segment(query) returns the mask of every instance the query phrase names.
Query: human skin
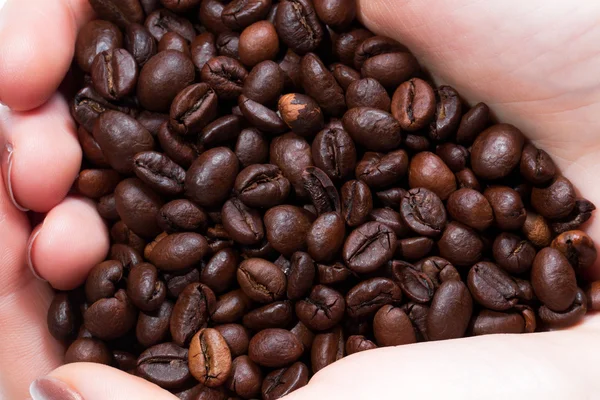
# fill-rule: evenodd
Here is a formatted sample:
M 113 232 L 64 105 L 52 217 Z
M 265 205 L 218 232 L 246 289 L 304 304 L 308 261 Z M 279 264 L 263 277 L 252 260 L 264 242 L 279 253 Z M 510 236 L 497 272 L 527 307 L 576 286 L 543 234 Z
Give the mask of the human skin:
M 65 99 L 56 91 L 70 64 L 77 29 L 93 15 L 86 0 L 9 0 L 0 13 L 0 101 L 11 108 L 0 108 L 0 145 L 3 150 L 0 179 L 0 261 L 3 268 L 0 278 L 0 398 L 21 399 L 28 397 L 28 387 L 35 378 L 48 375 L 65 388 L 62 399 L 108 400 L 175 399 L 171 394 L 145 381 L 104 366 L 87 364 L 60 366 L 64 350 L 46 331 L 46 311 L 52 295 L 51 287 L 67 290 L 81 283 L 92 266 L 104 258 L 108 248 L 107 230 L 90 202 L 66 195 L 80 166 L 81 153 Z M 452 84 L 470 102 L 486 101 L 500 120 L 515 124 L 540 147 L 547 151 L 583 196 L 600 205 L 600 193 L 596 181 L 600 152 L 599 124 L 600 106 L 599 69 L 600 5 L 596 2 L 489 0 L 359 0 L 361 21 L 374 32 L 390 36 L 408 46 L 438 82 Z M 308 386 L 288 396 L 292 400 L 317 398 L 344 399 L 411 397 L 457 399 L 592 398 L 600 389 L 594 366 L 600 354 L 596 341 L 600 331 L 600 316 L 589 315 L 580 325 L 565 331 L 517 336 L 491 336 L 380 349 L 348 357 L 318 373 Z M 33 233 L 23 208 L 47 215 L 41 228 Z M 600 225 L 593 218 L 585 229 L 600 242 Z M 42 280 L 36 279 L 28 267 L 31 263 Z M 36 400 L 40 398 L 39 385 L 31 392 Z M 593 267 L 593 276 L 600 278 L 600 267 Z

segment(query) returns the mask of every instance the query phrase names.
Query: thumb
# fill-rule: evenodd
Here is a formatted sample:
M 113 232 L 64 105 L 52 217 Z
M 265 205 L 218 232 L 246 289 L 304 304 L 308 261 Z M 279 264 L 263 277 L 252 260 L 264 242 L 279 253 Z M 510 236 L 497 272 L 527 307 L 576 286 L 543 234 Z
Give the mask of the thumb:
M 33 400 L 145 400 L 149 399 L 156 400 L 178 400 L 175 396 L 161 388 L 147 381 L 124 372 L 104 365 L 88 363 L 75 363 L 65 365 L 58 368 L 45 377 L 38 379 L 31 384 L 30 393 Z

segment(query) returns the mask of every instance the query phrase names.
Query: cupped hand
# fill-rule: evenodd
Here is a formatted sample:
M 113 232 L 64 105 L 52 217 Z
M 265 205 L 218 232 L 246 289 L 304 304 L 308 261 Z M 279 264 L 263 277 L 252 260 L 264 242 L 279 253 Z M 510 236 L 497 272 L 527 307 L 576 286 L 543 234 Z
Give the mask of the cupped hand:
M 53 287 L 66 290 L 81 284 L 90 267 L 105 257 L 108 247 L 107 230 L 89 201 L 67 195 L 80 167 L 81 152 L 64 97 L 56 90 L 70 66 L 77 29 L 93 15 L 86 0 L 9 0 L 0 13 L 0 101 L 10 107 L 0 109 L 0 139 L 3 173 L 0 177 L 0 259 L 4 265 L 0 292 L 0 399 L 26 399 L 29 385 L 36 377 L 48 375 L 31 388 L 34 399 L 176 399 L 171 394 L 145 381 L 105 366 L 86 364 L 60 366 L 64 349 L 47 333 L 46 314 Z M 600 205 L 600 191 L 593 180 L 600 154 L 596 117 L 600 110 L 600 86 L 597 78 L 600 56 L 595 50 L 600 36 L 600 4 L 511 0 L 359 0 L 362 23 L 375 32 L 393 37 L 409 47 L 438 82 L 451 84 L 471 102 L 486 101 L 499 119 L 517 125 L 539 146 L 549 153 L 583 196 Z M 290 395 L 291 400 L 319 398 L 342 399 L 410 397 L 459 399 L 592 398 L 600 389 L 593 366 L 600 353 L 594 341 L 600 333 L 600 317 L 588 316 L 582 324 L 567 331 L 515 336 L 491 336 L 379 349 L 351 356 L 319 372 L 308 386 Z M 26 210 L 46 215 L 43 224 L 32 231 Z M 600 224 L 592 219 L 586 229 L 596 241 L 600 241 Z M 49 387 L 63 388 L 50 397 Z M 600 268 L 595 268 L 596 277 L 600 277 Z

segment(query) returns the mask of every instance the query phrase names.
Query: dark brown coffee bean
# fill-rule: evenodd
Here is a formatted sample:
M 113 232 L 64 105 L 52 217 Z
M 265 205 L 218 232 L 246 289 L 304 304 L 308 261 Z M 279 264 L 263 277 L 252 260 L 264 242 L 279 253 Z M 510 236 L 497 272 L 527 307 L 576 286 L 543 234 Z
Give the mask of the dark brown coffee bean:
M 465 333 L 471 317 L 473 305 L 471 296 L 465 284 L 459 281 L 445 281 L 438 289 L 435 294 L 427 316 L 427 334 L 430 340 L 442 340 L 462 337 Z
M 156 222 L 156 215 L 163 204 L 162 199 L 139 179 L 131 178 L 121 181 L 115 190 L 115 196 L 117 211 L 123 222 L 135 233 L 143 237 L 154 237 L 160 233 L 160 229 Z
M 522 274 L 530 269 L 536 254 L 536 250 L 528 240 L 522 240 L 519 236 L 506 232 L 504 232 L 497 236 L 494 241 L 492 250 L 494 259 L 499 266 L 509 273 L 514 274 Z
M 246 355 L 242 355 L 233 360 L 231 373 L 225 385 L 228 389 L 237 395 L 245 399 L 255 398 L 260 393 L 263 375 L 260 367 L 256 364 Z
M 261 131 L 272 135 L 284 133 L 288 128 L 276 112 L 257 102 L 248 98 L 242 94 L 239 98 L 239 106 L 243 115 L 249 123 Z
M 139 178 L 151 188 L 157 192 L 165 195 L 174 196 L 182 193 L 184 189 L 184 184 L 186 175 L 185 170 L 162 153 L 152 151 L 138 152 L 133 159 L 133 170 L 137 177 Z
M 346 304 L 343 296 L 338 292 L 328 287 L 321 285 L 317 285 L 312 290 L 309 296 L 305 299 L 297 302 L 295 308 L 296 314 L 302 323 L 310 329 L 314 331 L 322 331 L 330 329 L 337 325 L 343 319 Z
M 288 328 L 293 323 L 294 317 L 294 312 L 292 304 L 288 301 L 281 301 L 277 302 L 274 302 L 253 310 L 243 316 L 243 325 L 247 328 L 254 331 L 259 331 L 264 329 L 277 328 Z
M 173 303 L 167 300 L 163 302 L 157 310 L 150 312 L 140 312 L 137 322 L 136 329 L 136 338 L 141 345 L 145 347 L 150 347 L 165 341 L 169 335 L 170 321 L 173 309 Z
M 440 235 L 445 228 L 447 219 L 446 210 L 441 200 L 433 191 L 423 188 L 416 188 L 409 191 L 402 200 L 400 207 L 400 213 L 405 223 L 414 231 L 420 235 L 434 237 Z
M 472 144 L 478 134 L 482 132 L 486 127 L 489 121 L 490 116 L 489 107 L 484 103 L 478 103 L 463 115 L 457 132 L 456 139 L 459 144 L 468 145 Z
M 472 189 L 477 191 L 481 191 L 481 187 L 477 178 L 471 169 L 466 168 L 454 174 L 456 178 L 457 184 L 459 189 Z
M 208 387 L 218 387 L 224 384 L 230 376 L 232 367 L 232 357 L 228 346 L 221 334 L 217 330 L 210 328 L 204 328 L 194 335 L 191 341 L 189 350 L 188 361 L 190 373 L 201 383 Z
M 101 114 L 98 118 L 94 127 L 93 134 L 102 151 L 112 168 L 121 173 L 128 174 L 133 173 L 134 164 L 133 159 L 136 153 L 153 150 L 154 146 L 154 140 L 149 132 L 139 123 L 133 118 L 123 113 L 116 111 L 108 110 Z
M 99 364 L 110 365 L 112 364 L 112 355 L 105 343 L 100 340 L 91 338 L 78 338 L 68 347 L 65 354 L 64 363 L 66 364 L 80 362 L 90 362 Z
M 210 287 L 215 293 L 222 293 L 229 289 L 236 279 L 236 273 L 239 261 L 239 256 L 237 252 L 229 247 L 216 252 L 203 268 L 200 274 L 200 281 Z
M 166 9 L 158 9 L 147 16 L 144 25 L 157 41 L 160 41 L 167 32 L 174 32 L 180 35 L 190 43 L 196 35 L 196 33 L 192 23 L 188 20 Z M 164 0 L 167 1 L 174 1 L 172 0 Z
M 451 143 L 444 143 L 436 147 L 436 153 L 452 171 L 456 173 L 461 171 L 467 167 L 468 160 L 469 156 L 469 151 L 462 146 Z
M 443 161 L 436 155 L 430 152 L 422 152 L 415 155 L 411 161 L 409 171 L 409 186 L 412 188 L 424 188 L 430 190 L 439 196 L 442 201 L 446 201 L 450 194 L 456 190 L 456 180 L 453 173 Z
M 115 350 L 113 353 L 113 361 L 114 359 L 113 365 L 117 368 L 123 371 L 134 371 L 136 367 L 137 361 L 136 356 L 131 353 L 123 351 Z
M 285 201 L 289 194 L 290 186 L 288 179 L 283 176 L 281 171 L 277 166 L 270 164 L 255 164 L 246 168 L 239 173 L 234 183 L 235 192 L 243 203 L 250 207 L 265 208 L 273 207 Z
M 287 297 L 291 300 L 297 300 L 306 295 L 312 286 L 316 274 L 315 265 L 309 254 L 302 252 L 297 252 L 292 255 L 290 262 L 289 272 L 287 274 Z
M 308 252 L 317 262 L 324 262 L 332 260 L 338 254 L 342 247 L 344 242 L 346 233 L 344 220 L 340 214 L 335 212 L 330 212 L 323 214 L 317 218 L 308 231 L 306 239 Z
M 264 220 L 268 240 L 272 245 L 274 249 L 284 255 L 289 256 L 298 251 L 302 251 L 306 249 L 306 237 L 312 223 L 313 219 L 308 212 L 298 207 L 289 205 L 282 205 L 271 208 L 265 213 Z
M 223 226 L 233 240 L 239 243 L 247 245 L 253 245 L 261 242 L 264 236 L 264 229 L 261 216 L 259 212 L 248 207 L 237 198 L 233 198 L 224 203 L 222 210 L 223 220 Z
M 190 381 L 191 377 L 188 367 L 188 350 L 180 347 L 173 343 L 162 343 L 148 349 L 141 354 L 137 361 L 137 365 L 136 374 L 141 377 L 166 389 L 175 389 L 183 386 Z
M 84 323 L 86 328 L 91 332 L 94 337 L 105 340 L 115 339 L 124 335 L 133 327 L 136 321 L 136 310 L 124 290 L 120 289 L 115 293 L 114 297 L 101 299 L 92 304 L 84 313 Z
M 139 123 L 143 126 L 156 138 L 161 127 L 163 123 L 168 122 L 169 118 L 169 114 L 160 113 L 156 113 L 148 111 L 141 111 L 136 118 Z
M 288 49 L 283 59 L 279 63 L 280 68 L 284 73 L 285 86 L 288 90 L 292 91 L 296 91 L 302 88 L 302 74 L 300 65 L 302 57 L 295 53 L 290 49 Z
M 208 252 L 208 244 L 204 236 L 196 233 L 188 232 L 174 233 L 167 236 L 156 244 L 147 256 L 148 260 L 154 264 L 159 270 L 170 272 L 179 271 L 183 271 L 197 264 Z
M 317 266 L 318 282 L 325 285 L 331 285 L 342 282 L 349 278 L 354 273 L 346 267 L 342 262 L 338 262 L 332 265 L 318 264 Z
M 162 149 L 168 157 L 184 168 L 189 168 L 194 160 L 197 158 L 200 152 L 197 146 L 182 136 L 174 133 L 169 127 L 168 121 L 160 126 L 157 136 Z
M 297 134 L 304 137 L 312 137 L 323 128 L 324 122 L 323 115 L 320 107 L 314 99 L 306 95 L 294 93 L 283 95 L 279 100 L 278 105 L 279 112 L 282 118 L 292 131 Z
M 198 138 L 198 148 L 209 148 L 224 145 L 229 145 L 231 141 L 236 140 L 242 129 L 242 118 L 237 115 L 230 114 L 219 118 L 210 123 L 203 128 L 201 133 Z
M 247 97 L 261 104 L 268 106 L 276 103 L 279 97 L 282 93 L 284 89 L 285 78 L 283 72 L 277 63 L 267 60 L 256 65 L 249 73 L 244 83 L 243 90 L 243 94 Z M 285 120 L 283 113 L 281 113 L 282 118 Z
M 292 333 L 286 330 L 280 329 L 266 329 L 257 333 L 251 340 L 249 345 L 248 354 L 254 362 L 264 367 L 275 368 L 283 367 L 297 361 L 303 353 L 303 346 L 297 337 Z
M 245 260 L 241 263 L 237 272 L 237 280 L 245 294 L 253 300 L 262 303 L 267 303 L 281 299 L 285 295 L 287 283 L 287 279 L 284 273 L 274 264 L 263 259 L 253 258 Z
M 90 4 L 98 16 L 102 19 L 113 22 L 123 28 L 132 23 L 142 23 L 144 16 L 144 12 L 139 1 L 137 0 L 126 0 L 122 1 L 108 0 L 90 0 Z
M 201 77 L 202 81 L 210 85 L 213 90 L 217 93 L 219 99 L 228 100 L 236 99 L 242 93 L 244 81 L 247 76 L 247 72 L 243 65 L 235 59 L 223 56 L 219 56 L 209 59 L 201 70 Z
M 349 176 L 354 170 L 356 163 L 356 149 L 354 143 L 348 133 L 340 126 L 331 124 L 320 132 L 314 139 L 312 143 L 312 154 L 315 165 L 323 170 L 332 180 L 340 180 Z
M 597 251 L 593 241 L 585 232 L 577 230 L 565 232 L 556 237 L 552 242 L 552 247 L 560 251 L 568 260 L 571 265 L 578 271 L 582 271 L 592 266 L 595 262 L 597 258 Z
M 409 133 L 404 136 L 403 144 L 405 148 L 410 152 L 415 153 L 426 151 L 430 149 L 431 145 L 430 141 L 427 137 Z
M 416 343 L 416 336 L 410 319 L 401 308 L 390 305 L 385 305 L 374 315 L 373 326 L 374 336 L 379 347 L 395 346 Z
M 431 279 L 426 273 L 418 271 L 414 266 L 402 261 L 393 261 L 392 266 L 392 272 L 395 279 L 405 295 L 413 301 L 420 303 L 428 303 L 433 297 L 435 290 L 435 285 Z
M 310 53 L 303 57 L 301 62 L 303 87 L 308 95 L 316 101 L 325 113 L 335 116 L 341 116 L 346 109 L 346 102 L 343 89 L 339 85 L 331 73 L 316 54 Z
M 79 175 L 74 183 L 74 187 L 80 194 L 90 198 L 97 199 L 105 195 L 112 193 L 120 180 L 120 176 L 119 173 L 113 170 L 105 169 L 89 169 L 80 171 Z
M 345 347 L 345 351 L 348 356 L 356 353 L 373 349 L 377 348 L 377 345 L 363 336 L 361 335 L 355 335 L 348 337 Z
M 158 52 L 169 50 L 174 50 L 179 51 L 191 59 L 191 54 L 188 41 L 176 32 L 166 32 L 158 43 Z
M 217 324 L 232 323 L 237 321 L 250 310 L 252 303 L 251 299 L 240 289 L 239 289 L 226 293 L 219 297 L 215 307 L 215 311 L 211 316 L 211 320 Z
M 223 147 L 218 147 L 204 152 L 201 156 L 196 159 L 188 171 L 186 177 L 185 187 L 186 195 L 193 201 L 201 206 L 212 207 L 218 206 L 224 202 L 233 188 L 234 182 L 239 170 L 239 164 L 236 156 L 230 149 Z
M 248 331 L 242 325 L 236 324 L 224 324 L 222 325 L 215 326 L 215 329 L 220 332 L 227 344 L 233 357 L 237 357 L 241 355 L 247 354 L 248 347 L 250 338 L 249 339 Z
M 479 135 L 473 144 L 471 151 L 471 161 L 472 169 L 478 177 L 488 180 L 503 178 L 510 174 L 520 162 L 521 153 L 524 143 L 524 137 L 520 130 L 511 125 L 505 124 L 498 124 L 487 129 Z
M 139 263 L 130 270 L 127 282 L 127 294 L 133 304 L 141 310 L 147 312 L 157 310 L 164 301 L 167 294 L 166 284 L 159 278 L 157 269 L 151 264 L 147 263 Z
M 159 211 L 157 215 L 157 221 L 160 228 L 168 233 L 184 231 L 205 231 L 208 221 L 208 216 L 202 209 L 190 201 L 183 199 L 178 199 L 165 204 Z
M 410 229 L 404 221 L 399 213 L 390 208 L 386 207 L 382 208 L 373 209 L 369 215 L 369 220 L 379 222 L 384 224 L 391 228 L 394 232 L 398 238 L 405 237 L 410 234 Z
M 534 260 L 531 272 L 531 283 L 538 299 L 547 307 L 553 311 L 562 312 L 568 309 L 572 304 L 577 292 L 577 286 L 576 277 L 573 268 L 569 263 L 566 257 L 559 251 L 553 248 L 548 247 L 539 251 Z
M 507 310 L 514 307 L 520 299 L 524 297 L 516 281 L 511 278 L 507 273 L 491 262 L 479 262 L 470 269 L 467 280 L 468 286 L 473 297 L 478 303 L 487 308 L 492 310 L 501 311 Z
M 595 281 L 590 284 L 585 293 L 588 300 L 588 308 L 593 311 L 598 311 L 600 308 L 600 281 Z
M 227 394 L 223 387 L 215 388 L 210 388 L 205 386 L 201 384 L 197 384 L 191 388 L 181 391 L 176 390 L 172 392 L 175 396 L 181 400 L 196 400 L 200 399 L 205 400 L 228 400 Z M 203 1 L 201 4 L 205 3 Z
M 373 278 L 363 281 L 352 288 L 346 295 L 345 299 L 347 308 L 346 311 L 351 318 L 360 318 L 373 315 L 382 306 L 388 304 L 399 304 L 402 299 L 402 292 L 399 286 L 390 279 L 378 277 L 379 278 Z
M 378 199 L 382 204 L 383 206 L 388 207 L 395 208 L 399 208 L 402 198 L 406 195 L 407 191 L 401 188 L 392 188 L 377 192 L 376 195 Z
M 316 335 L 311 351 L 311 363 L 313 373 L 316 373 L 322 369 L 344 357 L 345 344 L 345 340 L 343 332 L 339 326 L 328 332 Z
M 340 63 L 334 63 L 329 66 L 329 68 L 337 82 L 344 91 L 348 90 L 349 87 L 352 83 L 361 79 L 361 76 L 359 72 L 348 66 Z
M 514 334 L 523 333 L 525 330 L 525 320 L 519 313 L 510 313 L 493 311 L 484 309 L 476 316 L 472 322 L 472 332 L 473 336 L 491 334 Z
M 157 44 L 154 38 L 146 28 L 142 25 L 133 23 L 127 26 L 124 37 L 124 45 L 127 50 L 133 57 L 138 65 L 142 66 L 153 56 L 157 53 Z
M 75 306 L 71 301 L 67 293 L 57 293 L 53 299 L 49 307 L 47 317 L 47 322 L 48 330 L 56 340 L 65 340 L 74 338 L 77 334 L 79 326 L 79 315 Z
M 394 150 L 401 144 L 402 140 L 401 128 L 398 122 L 394 119 L 392 115 L 384 111 L 375 108 L 363 107 L 359 107 L 348 110 L 345 114 L 342 120 L 344 127 L 356 143 L 362 145 L 368 150 L 384 152 Z
M 151 111 L 163 112 L 167 112 L 173 100 L 181 90 L 188 86 L 193 82 L 195 73 L 192 61 L 182 53 L 174 50 L 168 50 L 157 54 L 150 59 L 142 68 L 139 76 L 137 88 L 137 97 L 144 108 Z
M 92 64 L 97 55 L 105 51 L 111 51 L 115 49 L 123 47 L 123 36 L 118 27 L 108 21 L 98 20 L 93 20 L 82 26 L 77 36 L 75 47 L 75 58 L 80 68 L 85 72 L 90 72 Z
M 367 78 L 355 81 L 349 85 L 346 91 L 346 101 L 348 108 L 363 107 L 373 107 L 388 112 L 390 111 L 391 100 L 384 87 L 379 82 L 372 78 Z
M 198 15 L 201 24 L 211 32 L 216 34 L 231 30 L 223 23 L 222 15 L 225 5 L 221 0 L 203 0 L 200 4 Z
M 419 72 L 420 68 L 418 62 L 414 56 L 407 52 L 396 52 L 377 55 L 366 60 L 363 65 L 361 71 L 362 76 L 368 78 L 373 78 L 380 82 L 383 86 L 390 90 L 397 88 L 403 82 L 409 79 Z M 460 117 L 460 112 L 457 113 Z
M 168 295 L 171 297 L 176 299 L 187 286 L 192 283 L 199 282 L 200 278 L 200 273 L 198 269 L 191 269 L 188 273 L 181 275 L 165 273 L 163 275 L 166 281 L 167 285 Z
M 557 176 L 548 187 L 541 188 L 533 187 L 531 195 L 531 204 L 536 211 L 545 218 L 552 219 L 558 219 L 567 217 L 571 213 L 575 206 L 575 191 L 571 182 L 566 178 L 562 176 Z
M 484 195 L 477 191 L 472 189 L 459 189 L 451 194 L 447 201 L 447 209 L 451 217 L 455 220 L 480 231 L 484 231 L 491 226 L 494 220 L 494 215 L 492 207 Z
M 430 124 L 429 131 L 429 137 L 434 140 L 440 141 L 446 139 L 452 135 L 457 131 L 460 121 L 462 113 L 462 108 L 461 101 L 458 94 L 455 89 L 449 86 L 440 86 L 436 92 L 437 106 L 434 121 Z
M 311 349 L 315 334 L 310 330 L 300 321 L 290 330 L 294 335 L 296 335 L 302 344 L 304 348 L 304 354 L 309 353 Z
M 83 125 L 80 125 L 78 129 L 78 136 L 79 142 L 82 148 L 83 154 L 86 160 L 92 164 L 98 167 L 109 167 L 110 165 L 104 156 L 101 149 L 99 145 L 90 133 L 85 129 Z M 76 120 L 78 119 L 76 115 L 72 115 Z M 92 119 L 94 123 L 97 116 Z M 92 127 L 93 129 L 93 122 Z
M 279 38 L 276 30 L 273 24 L 268 21 L 260 21 L 251 25 L 244 29 L 240 36 L 239 45 L 239 56 L 241 61 L 247 66 L 252 67 L 264 61 L 275 59 L 279 51 Z
M 192 8 L 196 7 L 200 4 L 201 0 L 161 0 L 161 3 L 167 8 L 175 12 L 183 12 L 188 11 Z
M 138 69 L 135 59 L 125 49 L 117 49 L 110 51 L 105 51 L 97 55 L 91 66 L 91 74 L 94 87 L 98 93 L 107 99 L 112 100 L 117 100 L 133 92 L 137 82 L 138 76 Z
M 270 163 L 278 166 L 286 177 L 294 187 L 296 192 L 300 196 L 304 196 L 306 193 L 303 186 L 301 175 L 305 168 L 313 165 L 311 148 L 305 139 L 293 133 L 288 133 L 277 137 L 271 141 L 270 152 Z
M 364 40 L 373 36 L 373 33 L 363 28 L 358 28 L 347 32 L 341 33 L 333 38 L 333 55 L 344 64 L 353 66 L 354 62 L 354 57 L 356 49 Z
M 204 32 L 196 37 L 191 43 L 191 50 L 192 60 L 197 70 L 201 71 L 207 62 L 211 59 L 217 56 L 216 39 L 214 34 L 209 32 Z
M 255 22 L 256 22 L 265 18 L 271 6 L 271 0 L 235 0 L 225 6 L 221 15 L 224 25 L 233 30 L 241 30 Z
M 366 37 L 363 41 L 362 40 L 356 48 L 353 61 L 356 69 L 361 70 L 367 59 L 383 54 L 406 51 L 405 47 L 396 41 L 390 38 L 382 36 L 374 36 L 370 37 Z
M 401 84 L 396 90 L 392 99 L 391 108 L 392 115 L 397 119 L 404 130 L 411 131 L 417 131 L 426 127 L 432 120 L 436 114 L 436 98 L 433 88 L 426 82 L 418 78 L 414 78 Z
M 501 230 L 519 230 L 523 225 L 526 218 L 526 211 L 521 198 L 515 190 L 507 187 L 497 186 L 499 187 L 491 187 L 485 190 L 484 195 L 493 209 L 495 223 Z
M 545 305 L 542 305 L 538 311 L 539 318 L 548 328 L 555 329 L 574 325 L 583 318 L 587 311 L 587 299 L 583 290 L 578 289 L 574 300 L 571 306 L 563 312 L 555 312 Z
M 450 280 L 461 280 L 461 277 L 455 267 L 447 260 L 443 258 L 434 256 L 419 260 L 415 265 L 416 269 L 427 274 L 437 288 L 443 282 Z
M 276 400 L 304 386 L 308 383 L 309 375 L 309 371 L 305 364 L 300 362 L 296 362 L 289 367 L 275 370 L 268 374 L 265 378 L 263 382 L 261 391 L 263 400 Z
M 187 345 L 198 330 L 206 326 L 210 315 L 216 310 L 216 299 L 214 294 L 208 286 L 198 283 L 190 283 L 179 296 L 173 309 L 170 321 L 170 331 L 173 338 L 174 342 L 182 346 Z
M 450 222 L 447 226 L 438 242 L 440 256 L 446 259 L 457 266 L 470 266 L 480 261 L 484 248 L 484 244 L 481 238 L 476 231 L 464 225 L 457 222 Z
M 397 184 L 407 174 L 409 163 L 409 157 L 405 150 L 397 150 L 386 154 L 371 152 L 366 152 L 361 160 L 356 167 L 356 174 L 357 178 L 363 181 L 373 189 L 380 189 Z
M 356 15 L 356 9 L 357 7 L 355 2 L 351 0 L 326 0 L 324 1 L 319 1 L 315 2 L 315 10 L 320 20 L 334 30 L 345 30 L 353 21 Z
M 524 178 L 535 185 L 542 185 L 553 179 L 557 172 L 556 166 L 551 158 L 544 150 L 538 149 L 531 144 L 526 144 L 521 155 L 520 167 L 520 171 Z
M 425 237 L 417 237 L 413 238 L 399 239 L 397 242 L 397 247 L 395 255 L 396 258 L 410 260 L 412 261 L 421 259 L 429 254 L 433 248 L 434 242 L 431 238 Z
M 316 210 L 319 215 L 328 212 L 337 212 L 341 211 L 340 200 L 337 190 L 329 177 L 323 171 L 316 167 L 308 167 L 303 170 L 302 177 L 304 187 Z
M 217 116 L 217 111 L 218 101 L 216 93 L 205 83 L 199 83 L 187 87 L 177 94 L 171 105 L 170 112 L 170 126 L 175 132 L 185 135 L 192 135 L 198 133 Z
M 141 254 L 137 251 L 131 247 L 123 244 L 113 244 L 110 249 L 108 259 L 118 261 L 122 264 L 124 269 L 129 269 L 138 264 L 143 262 L 143 258 Z
M 279 36 L 282 41 L 295 52 L 302 55 L 315 50 L 320 44 L 323 39 L 324 34 L 324 30 L 318 18 L 311 1 L 307 0 L 283 0 L 279 6 L 276 14 L 275 25 Z
M 256 164 L 262 164 L 267 162 L 269 154 L 269 144 L 264 134 L 256 129 L 243 129 L 238 137 L 235 149 L 235 153 L 242 167 L 247 167 Z
M 562 219 L 554 221 L 551 224 L 552 231 L 556 234 L 560 234 L 569 230 L 576 230 L 591 217 L 592 213 L 596 208 L 594 204 L 585 199 L 576 199 L 575 206 L 571 213 L 566 217 Z
M 217 49 L 218 55 L 230 57 L 239 60 L 239 44 L 240 34 L 233 32 L 223 32 L 218 35 L 215 43 Z
M 346 241 L 343 248 L 343 258 L 346 265 L 353 271 L 357 273 L 367 273 L 375 271 L 392 258 L 396 248 L 396 237 L 392 230 L 385 225 L 377 222 L 367 222 L 351 232 Z

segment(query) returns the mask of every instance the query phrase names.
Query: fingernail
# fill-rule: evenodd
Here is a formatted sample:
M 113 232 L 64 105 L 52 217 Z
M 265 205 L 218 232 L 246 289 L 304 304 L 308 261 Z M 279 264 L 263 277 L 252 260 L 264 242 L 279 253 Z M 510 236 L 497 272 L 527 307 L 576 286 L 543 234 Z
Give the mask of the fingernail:
M 83 400 L 82 396 L 65 383 L 57 379 L 50 377 L 44 377 L 36 380 L 31 384 L 29 390 L 33 400 Z
M 29 211 L 29 209 L 22 207 L 16 200 L 12 187 L 12 166 L 13 162 L 14 150 L 12 143 L 6 143 L 4 149 L 2 157 L 2 169 L 4 177 L 4 181 L 7 189 L 8 194 L 14 206 L 19 210 L 25 212 Z
M 35 277 L 40 280 L 45 281 L 38 273 L 34 265 L 33 260 L 33 248 L 35 241 L 41 232 L 42 226 L 43 228 L 43 223 L 33 229 L 33 230 L 28 241 L 27 248 L 27 262 L 30 270 Z

